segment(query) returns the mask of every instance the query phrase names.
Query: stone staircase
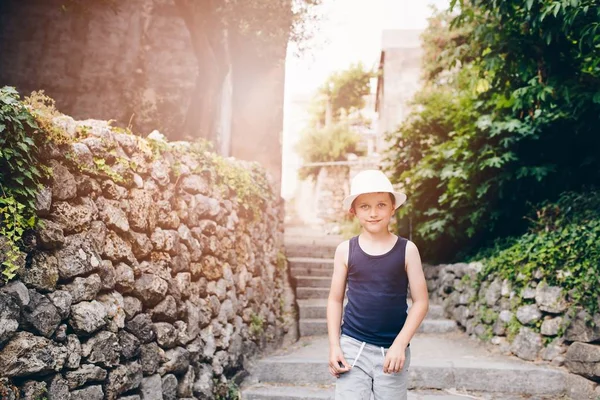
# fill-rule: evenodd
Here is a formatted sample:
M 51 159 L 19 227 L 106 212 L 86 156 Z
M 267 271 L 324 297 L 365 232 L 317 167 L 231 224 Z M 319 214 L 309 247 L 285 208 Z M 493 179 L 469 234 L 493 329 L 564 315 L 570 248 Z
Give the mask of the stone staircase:
M 496 348 L 467 337 L 457 326 L 455 321 L 446 319 L 441 305 L 431 304 L 429 312 L 411 343 L 412 355 L 409 380 L 409 400 L 501 399 L 515 400 L 528 399 L 568 399 L 568 374 L 562 369 L 527 362 L 501 354 Z M 250 376 L 242 383 L 242 400 L 279 400 L 288 399 L 303 400 L 334 399 L 334 379 L 327 370 L 328 346 L 326 319 L 326 305 L 333 265 L 334 248 L 342 239 L 312 232 L 312 236 L 286 233 L 286 251 L 292 274 L 296 282 L 296 294 L 300 313 L 299 317 L 301 339 L 296 343 L 256 362 L 250 369 Z
M 329 291 L 333 266 L 333 260 L 329 259 L 298 257 L 290 257 L 287 258 L 291 267 L 292 274 L 296 280 L 296 291 L 298 304 L 300 312 L 300 336 L 327 335 L 326 314 L 327 299 Z M 443 311 L 441 305 L 432 305 L 426 319 L 420 327 L 419 332 L 428 333 L 440 333 L 451 332 L 457 329 L 455 321 L 443 318 Z

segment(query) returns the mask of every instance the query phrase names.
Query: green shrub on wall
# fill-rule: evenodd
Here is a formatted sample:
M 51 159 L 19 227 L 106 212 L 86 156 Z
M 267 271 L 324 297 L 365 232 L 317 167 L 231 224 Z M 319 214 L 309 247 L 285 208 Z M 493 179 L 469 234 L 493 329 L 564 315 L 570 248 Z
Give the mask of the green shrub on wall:
M 600 262 L 600 191 L 593 191 L 585 194 L 564 193 L 556 203 L 545 202 L 537 209 L 535 217 L 530 219 L 531 227 L 527 234 L 503 243 L 473 259 L 482 259 L 484 267 L 480 272 L 478 278 L 480 282 L 491 276 L 499 276 L 510 281 L 517 293 L 533 279 L 534 275 L 544 281 L 549 285 L 562 287 L 574 304 L 584 306 L 592 315 L 599 311 L 600 281 L 598 270 Z
M 43 138 L 40 134 L 40 129 L 35 117 L 25 103 L 20 101 L 17 91 L 11 87 L 2 87 L 0 93 L 0 236 L 2 251 L 1 271 L 3 280 L 12 279 L 23 260 L 20 248 L 23 244 L 24 235 L 30 230 L 34 228 L 36 223 L 35 204 L 36 195 L 42 181 L 48 174 L 49 170 L 39 163 L 39 147 Z
M 215 153 L 211 142 L 201 139 L 190 144 L 191 155 L 192 153 L 200 165 L 192 172 L 207 175 L 211 182 L 221 193 L 226 198 L 236 197 L 239 203 L 242 215 L 254 221 L 258 221 L 266 208 L 269 200 L 274 200 L 268 198 L 272 192 L 267 176 L 258 162 L 247 162 L 239 163 Z M 170 151 L 168 147 L 163 151 Z
M 421 244 L 423 258 L 431 263 L 444 263 L 462 260 L 464 254 L 473 254 L 497 238 L 522 235 L 528 228 L 523 218 L 532 203 L 556 199 L 564 191 L 581 191 L 600 182 L 600 136 L 597 131 L 600 112 L 600 18 L 600 1 L 453 0 L 451 10 L 433 14 L 423 35 L 424 76 L 423 85 L 413 99 L 413 106 L 396 132 L 390 133 L 388 155 L 393 181 L 407 185 L 411 207 L 400 207 L 399 215 L 411 218 L 414 240 Z

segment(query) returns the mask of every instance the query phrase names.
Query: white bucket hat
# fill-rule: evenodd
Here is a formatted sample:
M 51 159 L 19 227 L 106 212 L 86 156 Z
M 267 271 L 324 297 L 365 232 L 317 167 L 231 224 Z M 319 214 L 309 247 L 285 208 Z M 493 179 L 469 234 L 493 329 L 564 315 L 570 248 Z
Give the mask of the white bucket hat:
M 393 193 L 395 200 L 395 210 L 406 201 L 407 197 L 404 193 L 395 191 L 389 179 L 379 170 L 363 170 L 354 177 L 351 182 L 351 186 L 350 195 L 344 198 L 343 203 L 344 210 L 350 210 L 353 202 L 359 195 L 369 193 L 386 192 Z

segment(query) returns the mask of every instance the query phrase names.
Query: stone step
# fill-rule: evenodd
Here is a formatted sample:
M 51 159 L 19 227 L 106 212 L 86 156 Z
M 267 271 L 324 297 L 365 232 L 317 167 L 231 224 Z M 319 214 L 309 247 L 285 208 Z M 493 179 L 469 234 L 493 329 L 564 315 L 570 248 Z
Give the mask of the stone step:
M 285 400 L 289 399 L 302 400 L 317 400 L 334 399 L 334 387 L 328 387 L 324 388 L 308 386 L 294 386 L 258 385 L 254 385 L 242 390 L 242 400 Z
M 289 399 L 296 400 L 333 400 L 335 397 L 335 389 L 333 385 L 321 387 L 313 386 L 268 385 L 264 384 L 258 384 L 242 389 L 242 400 L 285 400 Z M 483 398 L 488 399 L 518 400 L 527 398 L 520 396 L 513 396 L 505 394 L 494 395 L 487 393 L 485 397 L 479 393 L 457 393 L 457 391 L 421 390 L 410 390 L 408 393 L 408 400 L 462 400 Z
M 333 270 L 333 258 L 324 258 L 302 257 L 294 257 L 286 256 L 291 268 L 299 268 L 316 269 Z
M 300 319 L 317 319 L 326 318 L 327 299 L 305 299 L 301 300 L 296 300 L 299 308 L 299 315 Z
M 316 258 L 326 258 L 328 259 L 333 258 L 337 245 L 332 243 L 322 243 L 308 244 L 304 242 L 294 243 L 289 243 L 285 242 L 285 253 L 288 258 L 293 257 L 306 257 L 308 256 Z
M 312 288 L 310 287 L 296 287 L 296 295 L 298 300 L 305 299 L 327 299 L 329 294 L 329 287 Z
M 417 332 L 422 333 L 447 333 L 457 331 L 457 325 L 455 321 L 442 319 L 441 320 L 429 319 L 424 319 L 419 327 Z M 306 318 L 301 318 L 299 322 L 300 332 L 300 336 L 312 336 L 327 335 L 327 323 L 326 319 L 320 318 L 316 319 Z
M 330 288 L 331 282 L 331 277 L 311 276 L 296 276 L 297 287 L 324 288 Z
M 422 333 L 436 333 L 440 334 L 453 332 L 458 330 L 457 324 L 454 320 L 446 319 L 429 319 L 425 318 L 422 322 L 417 331 L 417 332 Z
M 411 363 L 409 369 L 409 389 L 430 390 L 445 390 L 452 389 L 469 392 L 504 393 L 511 395 L 560 398 L 569 392 L 568 373 L 564 370 L 545 365 L 534 364 L 502 354 L 461 333 L 441 335 L 417 334 L 411 342 Z M 308 385 L 315 387 L 322 385 L 332 385 L 335 379 L 328 372 L 327 364 L 328 346 L 327 336 L 319 337 L 303 338 L 291 348 L 257 362 L 251 373 L 254 382 L 282 385 Z
M 445 319 L 443 306 L 438 304 L 429 304 L 429 309 L 426 318 L 431 319 Z
M 326 269 L 324 268 L 311 268 L 295 267 L 291 269 L 291 275 L 295 277 L 306 276 L 312 276 L 327 277 L 331 278 L 333 272 L 333 268 Z
M 345 240 L 341 235 L 325 234 L 322 227 L 315 228 L 308 231 L 302 228 L 303 232 L 294 229 L 290 230 L 290 227 L 286 226 L 284 234 L 284 242 L 286 246 L 297 244 L 311 245 L 320 244 L 326 244 L 334 247 Z
M 297 300 L 301 319 L 306 318 L 315 319 L 326 318 L 327 299 L 306 299 L 302 300 Z M 443 306 L 435 304 L 430 304 L 428 313 L 425 319 L 444 319 L 444 315 Z

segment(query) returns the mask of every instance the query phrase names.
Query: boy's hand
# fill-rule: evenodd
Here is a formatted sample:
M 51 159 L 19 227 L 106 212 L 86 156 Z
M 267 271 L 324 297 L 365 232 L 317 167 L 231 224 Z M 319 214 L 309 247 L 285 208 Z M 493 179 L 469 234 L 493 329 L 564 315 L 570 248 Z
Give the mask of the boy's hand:
M 330 347 L 329 358 L 329 372 L 338 379 L 341 373 L 347 372 L 352 368 L 346 361 L 340 346 L 334 346 Z
M 385 356 L 383 367 L 383 373 L 395 373 L 400 372 L 403 368 L 405 361 L 405 354 L 406 346 L 400 343 L 394 342 L 390 348 Z

